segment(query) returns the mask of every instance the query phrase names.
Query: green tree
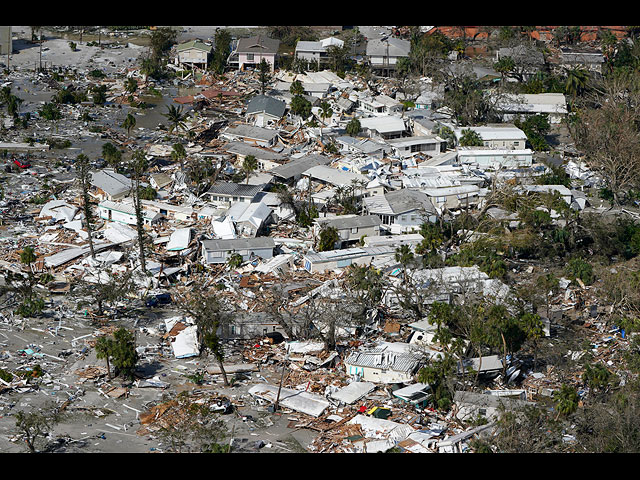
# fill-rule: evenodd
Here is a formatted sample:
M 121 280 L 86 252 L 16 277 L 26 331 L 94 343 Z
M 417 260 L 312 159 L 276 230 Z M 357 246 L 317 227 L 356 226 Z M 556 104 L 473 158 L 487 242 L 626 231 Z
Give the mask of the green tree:
M 245 173 L 246 177 L 246 183 L 248 186 L 249 178 L 258 168 L 258 163 L 256 157 L 252 155 L 248 155 L 244 158 L 241 169 Z
M 173 133 L 174 130 L 187 130 L 186 122 L 187 114 L 183 112 L 183 107 L 177 107 L 174 105 L 169 105 L 167 108 L 167 113 L 161 114 L 168 120 L 169 124 L 169 133 Z
M 113 379 L 112 378 L 110 363 L 110 358 L 112 357 L 114 348 L 114 339 L 103 335 L 99 337 L 95 344 L 96 358 L 101 359 L 105 359 L 107 367 L 107 372 L 109 380 Z
M 96 105 L 104 105 L 106 102 L 106 95 L 107 89 L 106 85 L 94 85 L 91 90 L 93 94 L 93 103 Z
M 140 186 L 141 178 L 146 168 L 146 160 L 144 152 L 141 149 L 134 152 L 131 161 L 131 165 L 133 173 L 133 180 L 132 184 L 133 194 L 133 202 L 136 215 L 136 228 L 138 236 L 140 263 L 142 270 L 145 274 L 147 273 L 146 264 L 146 255 L 145 251 L 146 243 L 146 236 L 144 227 L 143 212 L 140 193 Z
M 590 72 L 583 67 L 577 66 L 566 71 L 565 93 L 571 97 L 575 102 L 575 98 L 581 95 L 586 91 L 590 77 Z
M 353 137 L 358 135 L 361 130 L 361 126 L 360 121 L 356 118 L 352 118 L 348 123 L 346 127 L 346 133 Z
M 122 152 L 110 142 L 106 142 L 102 147 L 102 154 L 104 159 L 110 167 L 111 166 L 117 172 L 118 172 L 122 158 Z
M 298 80 L 294 80 L 296 81 L 293 81 L 290 87 L 290 93 L 295 96 L 300 96 L 304 95 L 305 91 L 303 86 L 301 82 Z
M 76 160 L 76 174 L 81 187 L 82 205 L 84 216 L 84 221 L 87 231 L 91 257 L 95 259 L 95 252 L 93 240 L 93 212 L 90 200 L 90 196 L 89 192 L 91 184 L 91 175 L 89 169 L 90 164 L 89 159 L 85 154 L 79 154 Z
M 271 78 L 270 74 L 271 70 L 270 64 L 263 58 L 259 65 L 259 79 L 261 87 L 261 94 L 264 95 L 266 91 L 266 87 L 269 82 Z
M 184 159 L 186 158 L 187 154 L 183 144 L 179 143 L 176 143 L 172 145 L 171 159 L 175 161 L 180 161 L 180 170 L 183 171 L 184 167 Z
M 120 328 L 113 333 L 113 343 L 111 353 L 114 369 L 115 376 L 122 376 L 126 379 L 133 380 L 135 370 L 138 360 L 138 354 L 136 350 L 136 346 L 134 334 L 125 328 Z
M 135 93 L 136 92 L 138 88 L 138 84 L 136 79 L 131 77 L 126 80 L 124 84 L 125 88 L 125 91 L 131 95 Z
M 459 142 L 461 146 L 465 147 L 470 146 L 483 146 L 484 143 L 481 137 L 475 130 L 467 129 L 463 129 L 462 132 L 461 137 Z
M 317 250 L 320 252 L 334 250 L 336 245 L 340 241 L 338 231 L 335 227 L 330 227 L 324 226 L 319 233 L 318 245 Z
M 326 124 L 326 119 L 331 117 L 334 113 L 329 103 L 325 101 L 323 101 L 320 105 L 320 115 L 324 123 Z
M 128 113 L 125 119 L 121 125 L 122 128 L 126 129 L 127 133 L 127 137 L 130 137 L 131 131 L 136 125 L 136 120 L 134 116 L 130 113 Z
M 560 389 L 553 392 L 554 407 L 557 412 L 557 417 L 561 416 L 567 416 L 573 413 L 578 409 L 579 397 L 575 389 L 564 383 L 560 388 Z
M 515 62 L 512 57 L 501 57 L 498 61 L 493 64 L 493 69 L 497 72 L 501 74 L 501 81 L 504 82 L 505 77 L 509 76 L 509 74 L 515 70 Z
M 295 95 L 292 100 L 290 106 L 291 113 L 299 116 L 303 119 L 308 118 L 311 113 L 312 107 L 311 103 L 305 98 L 299 95 Z

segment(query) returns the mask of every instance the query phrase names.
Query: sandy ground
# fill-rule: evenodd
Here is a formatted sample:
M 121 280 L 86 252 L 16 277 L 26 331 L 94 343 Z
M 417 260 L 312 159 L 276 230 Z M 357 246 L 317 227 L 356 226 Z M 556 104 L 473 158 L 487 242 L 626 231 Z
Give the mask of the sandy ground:
M 288 429 L 289 413 L 269 413 L 265 407 L 258 406 L 247 392 L 251 385 L 266 380 L 270 383 L 277 384 L 280 372 L 264 369 L 251 375 L 251 379 L 239 381 L 234 387 L 224 387 L 221 376 L 205 375 L 205 387 L 196 387 L 185 376 L 205 368 L 212 360 L 205 358 L 175 359 L 168 349 L 162 356 L 145 353 L 139 363 L 139 372 L 149 378 L 157 378 L 172 385 L 168 390 L 131 386 L 129 396 L 115 399 L 101 393 L 107 386 L 90 380 L 84 382 L 75 372 L 89 365 L 105 366 L 105 361 L 96 359 L 94 349 L 85 347 L 84 338 L 89 338 L 97 330 L 80 316 L 75 315 L 59 322 L 53 319 L 31 319 L 20 329 L 6 323 L 0 324 L 0 365 L 12 370 L 29 365 L 40 364 L 46 375 L 39 388 L 31 392 L 5 392 L 0 397 L 0 453 L 26 452 L 26 446 L 16 438 L 15 415 L 18 411 L 31 411 L 52 403 L 59 404 L 70 398 L 69 414 L 53 431 L 49 441 L 58 443 L 58 452 L 140 453 L 164 451 L 165 447 L 156 436 L 140 436 L 135 432 L 141 427 L 137 416 L 155 402 L 161 402 L 169 390 L 201 388 L 213 393 L 226 396 L 234 404 L 244 404 L 233 413 L 221 416 L 229 436 L 233 433 L 234 443 L 242 446 L 242 451 L 279 452 L 303 452 L 315 436 L 312 431 Z M 172 314 L 154 312 L 148 318 L 139 316 L 136 333 L 137 346 L 152 346 L 159 344 L 160 336 L 144 334 L 142 328 L 157 327 L 163 316 Z M 37 352 L 32 355 L 20 356 L 19 351 L 29 348 Z M 132 319 L 117 322 L 132 329 Z M 59 358 L 59 352 L 74 352 L 68 356 Z M 120 386 L 120 380 L 112 380 L 109 385 Z

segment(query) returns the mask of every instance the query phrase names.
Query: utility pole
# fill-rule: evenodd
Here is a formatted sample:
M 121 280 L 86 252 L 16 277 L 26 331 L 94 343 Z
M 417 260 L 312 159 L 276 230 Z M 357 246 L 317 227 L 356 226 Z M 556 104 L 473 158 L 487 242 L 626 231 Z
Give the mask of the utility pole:
M 8 32 L 7 47 L 7 70 L 11 69 L 10 68 L 10 56 L 12 48 L 12 38 L 11 27 L 8 27 L 7 34 Z
M 288 346 L 287 351 L 287 353 L 285 357 L 285 363 L 283 366 L 280 382 L 279 386 L 276 400 L 274 406 L 274 413 L 277 412 L 279 404 L 280 395 L 283 381 L 285 372 L 286 370 L 286 363 L 287 361 L 288 363 L 290 346 Z

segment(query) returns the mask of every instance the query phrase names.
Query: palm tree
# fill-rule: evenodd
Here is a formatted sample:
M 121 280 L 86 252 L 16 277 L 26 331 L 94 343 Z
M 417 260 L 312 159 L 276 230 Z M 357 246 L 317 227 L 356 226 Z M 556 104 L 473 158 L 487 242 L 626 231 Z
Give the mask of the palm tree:
M 134 116 L 130 113 L 128 113 L 127 116 L 121 126 L 121 127 L 126 129 L 127 131 L 127 137 L 130 137 L 130 133 L 133 128 L 134 128 L 136 124 L 136 120 Z
M 403 278 L 407 279 L 406 278 L 406 271 L 407 267 L 413 259 L 414 257 L 410 247 L 407 245 L 402 245 L 397 247 L 395 253 L 395 260 L 401 264 L 403 271 Z
M 169 129 L 169 133 L 173 133 L 173 131 L 178 129 L 187 130 L 186 122 L 187 114 L 183 113 L 183 107 L 177 107 L 174 105 L 169 105 L 167 113 L 161 114 L 168 120 L 170 125 Z
M 570 96 L 575 100 L 576 97 L 580 95 L 586 90 L 590 77 L 589 71 L 582 67 L 578 66 L 566 71 L 567 77 L 565 84 L 565 93 Z
M 569 385 L 563 384 L 560 389 L 554 392 L 553 397 L 555 404 L 555 408 L 558 413 L 557 418 L 561 415 L 569 415 L 577 410 L 579 399 L 577 392 L 572 388 Z
M 326 119 L 332 116 L 334 112 L 333 111 L 329 103 L 325 101 L 323 101 L 320 105 L 320 117 L 322 118 L 322 122 L 326 125 Z M 322 140 L 322 128 L 320 128 L 320 137 Z
M 254 155 L 247 155 L 244 160 L 242 164 L 241 170 L 246 174 L 246 184 L 248 184 L 249 178 L 252 173 L 258 169 L 258 163 Z
M 186 157 L 186 151 L 184 147 L 181 143 L 177 143 L 173 145 L 171 155 L 172 160 L 176 161 L 180 161 L 180 167 L 181 171 L 182 171 L 184 167 L 184 163 L 183 161 Z
M 131 95 L 137 90 L 138 86 L 137 80 L 133 78 L 129 78 L 125 81 L 124 85 L 125 87 L 125 91 Z
M 96 356 L 99 359 L 106 359 L 108 377 L 110 381 L 112 378 L 110 364 L 110 358 L 114 345 L 113 340 L 104 336 L 98 338 L 95 346 Z
M 105 161 L 117 172 L 119 166 L 121 161 L 122 156 L 121 151 L 117 149 L 114 145 L 109 142 L 102 145 L 102 154 Z

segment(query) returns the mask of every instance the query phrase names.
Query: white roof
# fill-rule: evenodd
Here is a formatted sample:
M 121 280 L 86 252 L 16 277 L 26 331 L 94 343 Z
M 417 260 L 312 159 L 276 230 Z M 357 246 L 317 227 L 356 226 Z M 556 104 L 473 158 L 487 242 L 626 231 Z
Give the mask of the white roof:
M 359 119 L 362 128 L 365 129 L 375 130 L 381 133 L 403 131 L 406 129 L 404 121 L 402 118 L 394 116 L 381 116 L 377 117 L 363 118 Z
M 169 242 L 165 248 L 169 251 L 176 251 L 183 250 L 187 248 L 190 242 L 191 238 L 191 228 L 182 228 L 174 231 L 171 235 Z
M 478 133 L 482 139 L 486 141 L 493 140 L 513 140 L 517 139 L 522 140 L 527 140 L 526 134 L 520 129 L 514 126 L 477 126 L 475 127 L 467 127 L 454 129 L 455 136 L 459 139 L 462 135 L 463 130 L 469 129 Z
M 369 393 L 375 388 L 375 384 L 371 382 L 353 382 L 348 385 L 335 392 L 330 395 L 333 399 L 338 400 L 347 404 L 351 404 L 357 401 L 361 398 Z
M 254 227 L 259 228 L 269 216 L 272 212 L 272 209 L 262 202 L 256 202 L 248 205 L 248 206 L 237 219 L 236 222 L 247 222 L 253 225 Z
M 353 179 L 369 183 L 369 178 L 363 175 L 339 169 L 334 168 L 324 165 L 317 165 L 310 168 L 302 174 L 334 185 L 350 185 Z
M 540 94 L 520 94 L 516 96 L 507 97 L 504 101 L 498 103 L 501 109 L 507 111 L 518 111 L 532 113 L 552 113 L 567 114 L 567 109 L 566 98 L 564 94 L 560 93 L 544 93 Z

